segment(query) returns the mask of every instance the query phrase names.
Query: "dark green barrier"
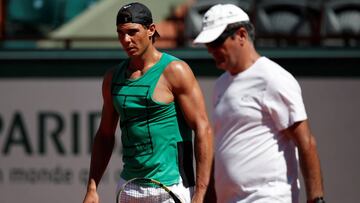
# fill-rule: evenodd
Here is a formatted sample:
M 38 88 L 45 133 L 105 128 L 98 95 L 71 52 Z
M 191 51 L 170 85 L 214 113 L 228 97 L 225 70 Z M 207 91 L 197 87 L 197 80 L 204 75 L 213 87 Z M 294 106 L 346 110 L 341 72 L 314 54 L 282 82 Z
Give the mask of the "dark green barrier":
M 120 49 L 110 50 L 50 50 L 0 51 L 0 77 L 5 78 L 52 77 L 102 77 L 106 70 L 114 66 L 126 58 L 126 54 Z M 259 50 L 260 54 L 268 57 L 272 59 L 296 76 L 311 77 L 360 77 L 360 48 L 332 49 L 313 49 L 308 48 L 298 49 L 290 49 L 280 48 L 278 49 L 263 49 Z M 184 60 L 189 64 L 197 76 L 216 77 L 223 72 L 216 68 L 212 59 L 206 49 L 173 49 L 171 50 L 163 50 Z

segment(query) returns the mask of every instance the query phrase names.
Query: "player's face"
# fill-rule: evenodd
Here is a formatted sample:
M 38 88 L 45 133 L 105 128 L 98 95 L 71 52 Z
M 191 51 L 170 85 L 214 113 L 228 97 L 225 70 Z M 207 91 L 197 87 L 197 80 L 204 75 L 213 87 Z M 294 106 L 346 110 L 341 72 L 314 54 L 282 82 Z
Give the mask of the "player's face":
M 221 43 L 213 44 L 206 44 L 208 51 L 213 57 L 215 61 L 217 67 L 224 70 L 230 70 L 235 67 L 238 62 L 239 59 L 237 58 L 236 53 L 238 51 L 236 41 L 232 36 L 225 38 L 225 40 Z
M 124 24 L 119 24 L 117 27 L 118 38 L 123 48 L 126 52 L 129 57 L 142 55 L 146 50 L 150 44 L 152 44 L 151 38 L 149 35 L 149 29 L 145 28 L 143 25 L 135 23 L 126 23 Z

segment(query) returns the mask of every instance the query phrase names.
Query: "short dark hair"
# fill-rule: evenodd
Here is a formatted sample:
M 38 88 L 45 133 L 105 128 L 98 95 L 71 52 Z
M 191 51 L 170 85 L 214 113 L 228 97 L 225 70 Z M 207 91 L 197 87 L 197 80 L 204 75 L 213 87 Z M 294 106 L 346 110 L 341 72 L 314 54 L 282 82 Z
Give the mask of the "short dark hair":
M 227 31 L 228 29 L 229 31 L 233 30 L 237 31 L 239 28 L 244 27 L 248 33 L 249 37 L 252 42 L 254 42 L 255 38 L 255 29 L 253 25 L 250 21 L 242 21 L 244 22 L 239 22 L 233 23 L 228 25 L 223 33 Z

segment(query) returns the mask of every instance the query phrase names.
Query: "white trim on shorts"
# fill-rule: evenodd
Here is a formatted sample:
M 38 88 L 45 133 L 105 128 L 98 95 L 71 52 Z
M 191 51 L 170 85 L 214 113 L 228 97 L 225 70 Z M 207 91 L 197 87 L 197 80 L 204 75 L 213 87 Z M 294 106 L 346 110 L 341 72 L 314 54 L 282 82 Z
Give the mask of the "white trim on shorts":
M 180 183 L 169 186 L 168 187 L 169 189 L 176 194 L 183 203 L 191 203 L 191 201 L 194 191 L 194 187 L 190 187 L 186 188 L 183 184 L 183 181 L 181 177 L 180 178 L 179 182 Z M 116 192 L 120 190 L 121 188 L 127 181 L 120 177 L 116 187 Z M 146 190 L 146 187 L 143 187 L 139 188 L 139 193 L 140 195 L 144 193 L 143 191 Z

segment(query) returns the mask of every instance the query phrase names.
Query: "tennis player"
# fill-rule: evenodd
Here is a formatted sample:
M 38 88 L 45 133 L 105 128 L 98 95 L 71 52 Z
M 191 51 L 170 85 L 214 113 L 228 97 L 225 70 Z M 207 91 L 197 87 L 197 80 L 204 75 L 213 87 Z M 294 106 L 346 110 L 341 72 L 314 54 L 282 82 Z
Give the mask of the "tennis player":
M 213 114 L 215 141 L 215 186 L 217 201 L 221 203 L 232 203 L 236 202 L 247 203 L 259 202 L 274 203 L 298 203 L 299 191 L 297 149 L 307 194 L 308 203 L 323 203 L 323 188 L 319 157 L 314 137 L 311 132 L 301 93 L 300 86 L 293 76 L 279 65 L 268 58 L 259 55 L 254 46 L 254 29 L 247 14 L 237 6 L 230 4 L 219 4 L 210 8 L 204 15 L 202 31 L 193 42 L 205 44 L 209 52 L 213 57 L 217 66 L 225 71 L 216 82 L 213 97 Z
M 91 159 L 88 189 L 83 203 L 97 202 L 98 196 L 96 189 L 112 154 L 118 119 L 120 118 L 123 164 L 119 185 L 133 178 L 142 177 L 155 179 L 171 189 L 176 187 L 177 194 L 183 202 L 202 202 L 209 182 L 210 172 L 213 157 L 212 134 L 205 107 L 203 96 L 197 81 L 187 63 L 171 55 L 157 50 L 154 45 L 155 40 L 159 36 L 154 25 L 151 12 L 145 5 L 138 3 L 130 3 L 120 8 L 116 21 L 118 38 L 128 58 L 105 74 L 103 82 L 103 105 L 101 121 L 95 139 Z M 194 131 L 194 140 L 196 164 L 196 179 L 194 175 L 193 162 L 192 131 Z

